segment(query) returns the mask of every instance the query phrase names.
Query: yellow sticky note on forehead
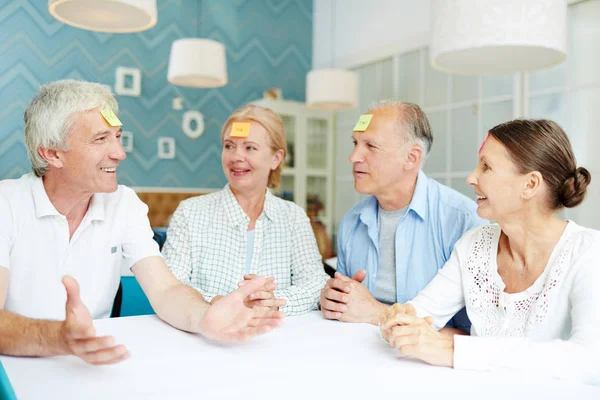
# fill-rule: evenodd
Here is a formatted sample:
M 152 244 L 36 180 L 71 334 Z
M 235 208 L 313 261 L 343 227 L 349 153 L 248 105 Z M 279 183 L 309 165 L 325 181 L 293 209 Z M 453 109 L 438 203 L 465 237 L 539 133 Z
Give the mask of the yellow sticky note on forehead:
M 234 122 L 232 125 L 230 135 L 232 137 L 248 137 L 250 129 L 251 123 L 249 122 Z
M 105 108 L 107 109 L 102 109 L 101 112 L 102 115 L 109 125 L 113 127 L 118 126 L 122 126 L 122 123 L 114 113 L 111 109 Z
M 373 115 L 371 114 L 365 114 L 360 116 L 359 120 L 356 124 L 353 130 L 353 131 L 364 132 L 368 127 L 372 119 Z

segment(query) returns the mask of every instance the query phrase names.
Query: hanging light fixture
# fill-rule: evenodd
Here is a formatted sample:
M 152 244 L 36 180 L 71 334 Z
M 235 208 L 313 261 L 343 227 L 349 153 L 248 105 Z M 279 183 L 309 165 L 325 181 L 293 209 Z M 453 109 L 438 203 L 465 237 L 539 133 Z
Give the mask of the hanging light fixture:
M 48 0 L 48 9 L 50 14 L 58 20 L 68 25 L 87 30 L 114 33 L 129 33 L 142 31 L 152 28 L 157 22 L 157 13 L 156 0 Z
M 183 38 L 174 41 L 171 47 L 167 77 L 168 81 L 174 85 L 197 88 L 214 88 L 226 85 L 228 81 L 226 62 L 226 51 L 223 44 L 213 40 L 200 38 L 201 3 L 198 1 L 198 25 L 197 34 L 198 38 Z
M 314 108 L 333 111 L 338 110 L 351 109 L 357 107 L 358 95 L 358 77 L 356 73 L 348 70 L 331 68 L 325 69 L 318 69 L 310 71 L 307 75 L 306 82 L 306 102 L 309 107 Z
M 338 68 L 325 68 L 323 69 L 313 69 L 307 74 L 306 81 L 306 102 L 308 107 L 317 109 L 321 109 L 331 111 L 352 109 L 357 107 L 358 99 L 359 80 L 356 72 Z M 335 63 L 335 0 L 331 1 L 331 33 L 330 37 L 332 52 L 332 64 Z
M 432 12 L 431 25 L 430 62 L 434 68 L 447 72 L 461 74 L 506 74 L 548 67 L 559 63 L 566 58 L 567 5 L 565 0 L 433 0 L 431 7 Z
M 187 38 L 183 38 L 172 42 L 167 79 L 170 83 L 181 86 L 200 88 L 213 88 L 227 85 L 226 54 L 224 44 L 209 39 Z

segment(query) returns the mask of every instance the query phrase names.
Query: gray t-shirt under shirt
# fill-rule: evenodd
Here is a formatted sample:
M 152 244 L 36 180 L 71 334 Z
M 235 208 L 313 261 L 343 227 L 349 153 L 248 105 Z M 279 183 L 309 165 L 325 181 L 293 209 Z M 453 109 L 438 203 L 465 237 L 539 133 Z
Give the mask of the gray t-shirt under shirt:
M 396 230 L 399 223 L 402 218 L 406 213 L 408 207 L 395 211 L 386 211 L 379 207 L 378 208 L 379 257 L 380 262 L 376 281 L 375 294 L 376 299 L 381 302 L 387 304 L 392 304 L 397 302 L 396 282 L 395 241 Z

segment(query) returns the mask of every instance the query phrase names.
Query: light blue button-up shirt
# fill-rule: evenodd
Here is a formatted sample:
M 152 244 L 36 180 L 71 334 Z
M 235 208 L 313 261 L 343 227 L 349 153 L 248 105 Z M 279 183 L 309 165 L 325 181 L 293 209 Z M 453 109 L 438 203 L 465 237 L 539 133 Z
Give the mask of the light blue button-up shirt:
M 397 303 L 405 303 L 412 299 L 429 283 L 450 257 L 455 243 L 466 231 L 480 225 L 487 224 L 486 220 L 479 218 L 476 212 L 477 206 L 474 201 L 454 190 L 437 182 L 420 171 L 413 196 L 406 213 L 397 226 L 395 239 L 396 253 L 396 281 Z M 363 282 L 372 294 L 376 295 L 376 284 L 380 262 L 379 253 L 378 222 L 378 202 L 374 196 L 369 196 L 358 203 L 345 214 L 338 231 L 337 249 L 338 253 L 337 270 L 344 275 L 351 277 L 361 269 L 366 269 L 367 275 Z M 468 331 L 471 325 L 463 309 L 448 325 Z

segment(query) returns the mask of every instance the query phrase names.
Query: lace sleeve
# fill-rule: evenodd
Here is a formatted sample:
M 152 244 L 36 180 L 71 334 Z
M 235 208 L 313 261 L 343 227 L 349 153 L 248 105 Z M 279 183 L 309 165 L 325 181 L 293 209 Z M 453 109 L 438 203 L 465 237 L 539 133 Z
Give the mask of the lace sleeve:
M 506 369 L 518 370 L 560 378 L 575 380 L 598 385 L 600 381 L 600 371 L 596 361 L 600 359 L 600 314 L 597 310 L 600 299 L 600 246 L 595 244 L 582 255 L 576 250 L 574 255 L 577 259 L 559 257 L 558 264 L 565 262 L 571 264 L 565 270 L 559 269 L 563 278 L 567 269 L 573 271 L 574 275 L 569 285 L 557 286 L 558 278 L 550 270 L 548 290 L 532 294 L 538 301 L 534 302 L 540 307 L 539 313 L 532 309 L 527 322 L 517 316 L 512 318 L 498 318 L 501 323 L 491 324 L 497 328 L 492 333 L 484 329 L 478 329 L 484 337 L 454 337 L 454 368 L 460 369 L 492 371 Z M 548 312 L 548 300 L 560 299 L 565 306 Z M 545 328 L 539 321 L 540 311 L 545 314 Z M 574 248 L 572 241 L 564 247 L 569 250 Z M 548 326 L 557 332 L 553 334 L 543 333 L 548 331 Z M 489 322 L 481 318 L 477 323 L 482 324 Z M 558 330 L 559 325 L 565 327 L 563 331 Z M 502 315 L 504 307 L 500 307 Z
M 438 330 L 444 327 L 449 320 L 465 306 L 463 287 L 463 281 L 461 267 L 464 263 L 465 255 L 470 251 L 473 246 L 474 237 L 478 236 L 479 227 L 467 232 L 463 236 L 456 244 L 449 259 L 429 284 L 410 302 L 417 309 L 417 314 L 421 317 L 430 316 L 434 318 L 434 328 Z

